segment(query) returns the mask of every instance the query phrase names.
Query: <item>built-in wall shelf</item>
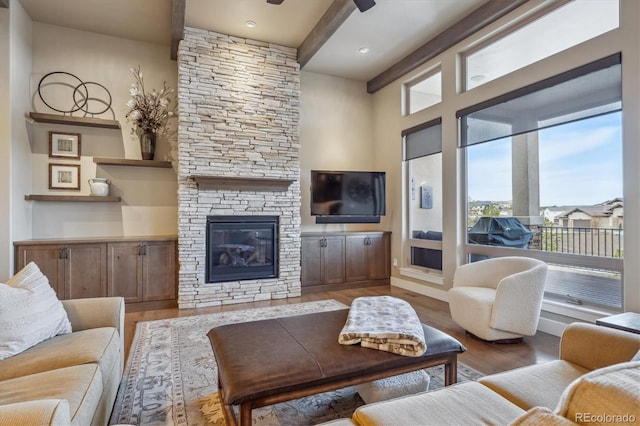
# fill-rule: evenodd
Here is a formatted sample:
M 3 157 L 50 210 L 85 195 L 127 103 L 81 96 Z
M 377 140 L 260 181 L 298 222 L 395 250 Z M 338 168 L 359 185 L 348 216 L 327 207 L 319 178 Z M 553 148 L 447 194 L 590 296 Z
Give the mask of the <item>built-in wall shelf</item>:
M 265 191 L 287 191 L 289 186 L 295 181 L 291 179 L 256 177 L 235 177 L 213 176 L 191 175 L 201 189 L 215 189 Z
M 121 127 L 119 121 L 98 118 L 69 116 L 62 115 L 31 112 L 29 115 L 31 119 L 37 122 L 55 124 L 62 124 L 78 126 L 103 128 L 114 129 L 120 129 Z
M 93 160 L 95 164 L 102 165 L 132 166 L 141 167 L 171 168 L 172 166 L 171 162 L 169 161 L 144 160 L 111 158 L 94 157 Z
M 64 202 L 121 202 L 121 196 L 103 196 L 69 195 L 44 195 L 32 194 L 30 195 L 25 195 L 25 200 L 32 201 L 41 201 Z

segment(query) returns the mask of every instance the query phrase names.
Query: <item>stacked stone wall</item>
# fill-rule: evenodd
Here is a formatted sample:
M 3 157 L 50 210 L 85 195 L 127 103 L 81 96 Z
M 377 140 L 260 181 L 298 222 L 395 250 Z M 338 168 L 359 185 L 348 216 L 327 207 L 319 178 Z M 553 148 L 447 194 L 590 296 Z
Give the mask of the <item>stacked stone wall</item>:
M 300 296 L 300 162 L 299 125 L 300 73 L 296 58 L 296 49 L 187 27 L 178 52 L 178 91 L 179 113 L 178 144 L 178 186 L 179 278 L 179 308 L 190 308 Z M 280 217 L 279 242 L 279 278 L 250 280 L 220 283 L 205 283 L 205 244 L 206 218 L 210 215 L 275 215 Z M 294 182 L 285 190 L 246 190 L 231 186 L 224 189 L 199 188 L 193 176 L 225 177 L 259 179 L 284 179 Z

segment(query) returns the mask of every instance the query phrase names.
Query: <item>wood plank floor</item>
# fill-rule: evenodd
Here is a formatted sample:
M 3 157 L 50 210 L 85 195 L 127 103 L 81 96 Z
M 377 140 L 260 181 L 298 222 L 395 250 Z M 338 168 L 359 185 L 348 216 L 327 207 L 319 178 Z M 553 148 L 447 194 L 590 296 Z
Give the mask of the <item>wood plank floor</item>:
M 455 337 L 466 346 L 467 351 L 459 356 L 459 361 L 487 375 L 528 365 L 558 359 L 559 338 L 539 331 L 535 336 L 525 338 L 523 343 L 515 344 L 491 344 L 467 335 L 451 318 L 447 303 L 408 291 L 388 286 L 373 287 L 316 293 L 295 298 L 195 309 L 167 309 L 127 313 L 125 317 L 125 341 L 126 351 L 128 355 L 137 322 L 244 309 L 327 299 L 334 299 L 349 306 L 355 297 L 366 296 L 391 295 L 407 301 L 413 306 L 422 322 L 439 329 Z

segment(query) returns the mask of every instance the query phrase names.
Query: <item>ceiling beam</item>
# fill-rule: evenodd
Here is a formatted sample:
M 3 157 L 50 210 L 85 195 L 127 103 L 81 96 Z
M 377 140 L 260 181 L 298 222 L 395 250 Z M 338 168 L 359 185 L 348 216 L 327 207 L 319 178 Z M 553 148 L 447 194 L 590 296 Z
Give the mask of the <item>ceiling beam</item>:
M 172 0 L 171 32 L 171 51 L 170 56 L 171 60 L 177 60 L 177 55 L 179 42 L 183 39 L 184 35 L 185 19 L 186 0 Z
M 529 0 L 490 0 L 453 25 L 386 70 L 367 82 L 367 93 L 374 93 L 404 75 L 415 69 L 479 30 L 490 24 L 528 1 Z
M 9 1 L 11 0 L 0 0 L 0 8 L 9 8 Z
M 355 3 L 351 0 L 334 0 L 325 13 L 297 49 L 297 60 L 302 69 L 324 44 L 346 20 L 356 8 Z

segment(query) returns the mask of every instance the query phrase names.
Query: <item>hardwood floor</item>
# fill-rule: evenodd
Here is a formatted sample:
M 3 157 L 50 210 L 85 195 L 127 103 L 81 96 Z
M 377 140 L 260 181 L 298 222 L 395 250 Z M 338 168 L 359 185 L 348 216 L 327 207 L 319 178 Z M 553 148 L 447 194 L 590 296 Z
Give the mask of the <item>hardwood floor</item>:
M 487 375 L 528 365 L 558 359 L 559 338 L 539 331 L 535 336 L 525 337 L 524 342 L 517 344 L 493 344 L 479 340 L 469 335 L 451 319 L 447 303 L 408 291 L 388 286 L 378 286 L 316 293 L 288 299 L 265 301 L 216 307 L 180 310 L 176 308 L 126 313 L 125 318 L 125 344 L 127 356 L 132 342 L 137 322 L 228 311 L 327 299 L 334 299 L 349 306 L 355 297 L 364 296 L 390 295 L 407 301 L 413 306 L 422 322 L 439 329 L 455 337 L 466 346 L 467 351 L 459 356 L 459 361 Z

